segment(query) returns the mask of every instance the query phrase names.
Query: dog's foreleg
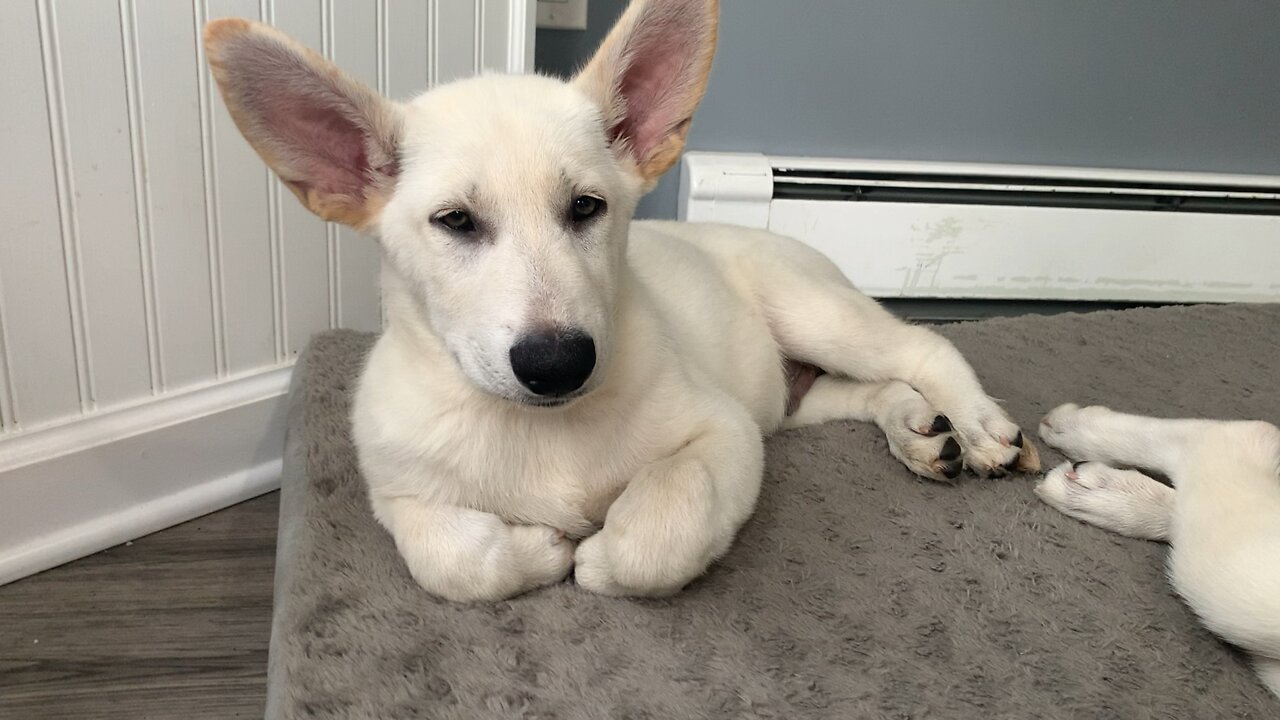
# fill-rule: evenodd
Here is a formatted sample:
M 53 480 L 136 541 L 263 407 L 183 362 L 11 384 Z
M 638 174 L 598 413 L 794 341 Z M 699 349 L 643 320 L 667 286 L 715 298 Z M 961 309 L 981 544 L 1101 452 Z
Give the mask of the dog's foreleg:
M 1116 469 L 1099 462 L 1066 463 L 1049 472 L 1036 488 L 1037 494 L 1047 503 L 1065 514 L 1098 527 L 1131 537 L 1169 542 L 1176 495 L 1173 489 L 1137 471 Z
M 792 428 L 839 419 L 850 419 L 875 423 L 886 435 L 891 453 L 916 474 L 940 481 L 953 479 L 959 474 L 962 464 L 960 446 L 952 434 L 949 420 L 930 405 L 915 389 L 900 381 L 876 383 L 859 382 L 825 374 L 818 378 L 804 397 L 797 411 L 784 421 L 784 427 Z
M 497 600 L 563 579 L 572 567 L 574 544 L 555 528 L 538 525 L 511 525 L 492 514 L 453 506 L 428 504 L 411 498 L 371 496 L 375 516 L 390 532 L 414 579 L 428 592 L 454 601 Z
M 985 393 L 973 369 L 949 341 L 925 328 L 904 324 L 872 300 L 848 286 L 786 275 L 767 285 L 766 308 L 775 337 L 788 357 L 818 366 L 831 373 L 868 381 L 901 380 L 916 389 L 930 404 L 948 418 L 962 446 L 966 465 L 983 475 L 1002 476 L 1009 469 L 1039 470 L 1038 455 L 998 404 Z
M 706 420 L 671 456 L 645 467 L 628 485 L 608 511 L 602 530 L 579 544 L 575 558 L 575 581 L 586 589 L 603 594 L 622 596 L 661 596 L 673 594 L 704 572 L 711 562 L 728 550 L 733 538 L 754 508 L 763 473 L 763 450 L 759 429 L 742 408 Z

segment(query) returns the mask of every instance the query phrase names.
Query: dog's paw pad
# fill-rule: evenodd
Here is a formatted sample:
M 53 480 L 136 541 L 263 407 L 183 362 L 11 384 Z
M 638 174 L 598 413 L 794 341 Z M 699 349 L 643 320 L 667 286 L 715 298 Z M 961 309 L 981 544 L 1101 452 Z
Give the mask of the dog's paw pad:
M 951 432 L 952 428 L 950 421 L 945 415 L 937 414 L 927 426 L 922 424 L 912 429 L 918 434 L 927 437 L 932 437 L 941 434 Z
M 913 389 L 903 386 L 893 397 L 880 419 L 889 444 L 891 454 L 917 475 L 941 482 L 955 480 L 963 470 L 963 450 L 953 433 L 952 423 L 946 415 L 938 412 Z
M 962 449 L 955 437 L 950 434 L 923 436 L 918 434 L 887 432 L 890 452 L 913 472 L 918 475 L 938 481 L 951 481 L 958 477 L 963 469 Z

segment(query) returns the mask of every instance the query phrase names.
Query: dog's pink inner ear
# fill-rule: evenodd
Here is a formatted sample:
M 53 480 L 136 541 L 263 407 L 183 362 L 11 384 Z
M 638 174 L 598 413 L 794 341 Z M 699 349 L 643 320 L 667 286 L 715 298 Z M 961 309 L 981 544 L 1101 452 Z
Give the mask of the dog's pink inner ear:
M 396 145 L 398 130 L 390 121 L 385 101 L 323 61 L 262 33 L 249 32 L 230 37 L 219 53 L 223 90 L 242 131 L 278 174 L 318 215 L 348 223 L 359 219 L 372 189 L 397 174 Z
M 370 182 L 372 169 L 369 165 L 365 131 L 334 106 L 315 102 L 318 98 L 279 95 L 266 101 L 264 117 L 293 161 L 290 165 L 296 177 L 283 178 L 304 190 L 312 189 L 327 195 L 359 196 Z
M 642 22 L 628 46 L 623 61 L 627 65 L 620 79 L 617 90 L 623 103 L 622 116 L 612 130 L 613 139 L 626 138 L 638 160 L 646 159 L 675 130 L 690 119 L 696 97 L 690 97 L 694 90 L 688 86 L 694 74 L 691 59 L 698 49 L 687 28 L 677 28 L 678 13 L 668 17 Z
M 650 185 L 676 161 L 685 141 L 689 123 L 704 90 L 715 46 L 717 3 L 713 0 L 639 0 L 630 6 L 576 82 L 598 100 L 604 113 L 609 140 L 626 149 L 635 161 L 640 178 Z

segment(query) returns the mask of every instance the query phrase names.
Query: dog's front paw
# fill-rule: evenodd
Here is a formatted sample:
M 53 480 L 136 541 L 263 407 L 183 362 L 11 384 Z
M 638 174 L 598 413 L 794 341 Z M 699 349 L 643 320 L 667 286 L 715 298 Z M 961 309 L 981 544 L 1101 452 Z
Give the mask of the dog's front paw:
M 606 529 L 580 542 L 574 557 L 574 570 L 575 582 L 585 589 L 602 595 L 641 597 L 664 597 L 677 593 L 687 582 L 687 578 L 673 576 L 666 567 L 666 559 L 655 553 L 637 553 L 609 537 Z
M 976 415 L 975 419 L 957 425 L 956 429 L 964 452 L 964 465 L 983 477 L 1001 478 L 1012 472 L 1037 472 L 1041 469 L 1037 449 L 995 402 L 990 402 L 990 406 Z
M 574 556 L 574 581 L 580 586 L 590 591 L 603 595 L 620 596 L 628 594 L 613 579 L 603 537 L 598 533 L 580 542 Z
M 510 536 L 514 567 L 523 574 L 522 590 L 526 590 L 558 582 L 567 576 L 574 563 L 575 544 L 560 531 L 544 525 L 522 525 L 511 527 Z

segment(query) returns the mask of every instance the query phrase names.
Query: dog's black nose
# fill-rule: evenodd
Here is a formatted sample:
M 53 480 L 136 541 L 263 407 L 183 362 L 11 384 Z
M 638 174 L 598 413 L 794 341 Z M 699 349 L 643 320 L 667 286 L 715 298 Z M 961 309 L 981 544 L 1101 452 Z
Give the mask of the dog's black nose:
M 518 380 L 531 391 L 539 396 L 558 397 L 566 395 L 580 388 L 590 376 L 594 368 L 596 359 L 595 346 L 591 337 L 578 330 L 560 331 L 548 330 L 528 334 L 519 339 L 509 352 L 512 369 Z

